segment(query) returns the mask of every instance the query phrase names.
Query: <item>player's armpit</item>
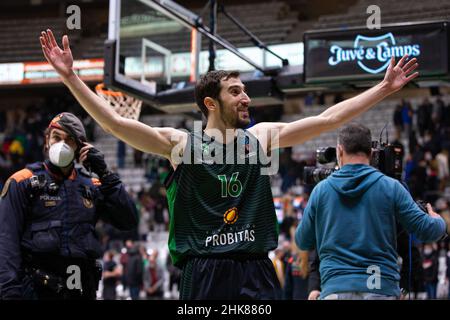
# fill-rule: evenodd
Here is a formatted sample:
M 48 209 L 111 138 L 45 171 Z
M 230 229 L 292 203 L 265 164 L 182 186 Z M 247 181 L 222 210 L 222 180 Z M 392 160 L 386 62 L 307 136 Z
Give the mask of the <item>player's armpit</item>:
M 189 134 L 187 130 L 183 130 L 166 127 L 156 128 L 162 136 L 169 140 L 171 145 L 170 154 L 166 156 L 172 164 L 176 166 L 183 156 L 183 152 L 184 152 Z
M 273 150 L 279 148 L 279 131 L 288 123 L 268 122 L 261 122 L 252 127 L 247 130 L 255 136 L 265 152 L 270 149 Z

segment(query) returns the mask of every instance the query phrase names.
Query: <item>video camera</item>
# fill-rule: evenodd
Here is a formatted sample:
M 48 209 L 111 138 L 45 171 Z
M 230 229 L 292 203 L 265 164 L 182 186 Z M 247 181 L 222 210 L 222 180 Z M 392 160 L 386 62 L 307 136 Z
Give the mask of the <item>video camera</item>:
M 381 142 L 381 136 L 379 141 L 372 141 L 372 156 L 370 164 L 384 174 L 400 181 L 401 179 L 403 167 L 403 147 L 400 145 L 394 145 L 387 142 Z M 303 174 L 304 182 L 307 184 L 316 184 L 325 179 L 334 172 L 338 170 L 336 162 L 336 148 L 332 147 L 323 147 L 316 150 L 316 162 L 321 165 L 315 166 L 305 166 Z
M 316 150 L 316 162 L 321 165 L 313 166 L 305 166 L 303 173 L 303 179 L 306 184 L 316 184 L 325 179 L 334 172 L 338 170 L 336 162 L 336 148 L 332 147 L 323 147 Z

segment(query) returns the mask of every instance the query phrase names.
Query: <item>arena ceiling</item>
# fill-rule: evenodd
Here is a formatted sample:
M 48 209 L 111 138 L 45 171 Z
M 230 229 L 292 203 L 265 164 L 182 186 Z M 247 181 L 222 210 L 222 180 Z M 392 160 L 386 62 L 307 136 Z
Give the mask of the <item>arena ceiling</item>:
M 0 2 L 0 16 L 6 15 L 11 18 L 11 14 L 23 15 L 29 13 L 36 13 L 36 10 L 45 10 L 47 14 L 44 14 L 44 16 L 57 14 L 61 9 L 73 4 L 88 6 L 100 7 L 105 6 L 106 9 L 110 0 L 72 0 L 68 1 L 54 0 L 4 0 Z M 321 15 L 335 13 L 345 12 L 348 7 L 357 2 L 357 0 L 342 0 L 338 1 L 332 0 L 320 0 L 316 1 L 310 0 L 278 0 L 281 2 L 288 3 L 294 9 L 299 12 L 299 20 L 312 20 L 316 19 Z M 174 0 L 187 8 L 197 8 L 205 6 L 208 0 Z M 263 0 L 222 0 L 222 3 L 229 5 L 238 4 L 260 3 Z

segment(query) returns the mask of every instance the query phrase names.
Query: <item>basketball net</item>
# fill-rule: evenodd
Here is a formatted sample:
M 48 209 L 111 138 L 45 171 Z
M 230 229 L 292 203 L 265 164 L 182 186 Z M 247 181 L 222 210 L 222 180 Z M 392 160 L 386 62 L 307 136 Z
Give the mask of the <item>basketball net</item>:
M 140 114 L 143 101 L 128 95 L 122 92 L 110 90 L 105 87 L 103 82 L 95 86 L 95 90 L 98 96 L 102 97 L 103 99 L 107 101 L 110 105 L 120 116 L 131 119 L 138 120 Z

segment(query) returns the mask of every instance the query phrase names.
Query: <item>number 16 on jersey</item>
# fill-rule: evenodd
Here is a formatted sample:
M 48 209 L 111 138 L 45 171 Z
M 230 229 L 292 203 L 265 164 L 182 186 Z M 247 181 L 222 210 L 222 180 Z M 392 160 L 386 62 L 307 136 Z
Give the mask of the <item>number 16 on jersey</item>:
M 240 181 L 238 180 L 238 176 L 239 172 L 234 172 L 231 177 L 230 181 L 228 183 L 227 176 L 225 175 L 218 175 L 218 179 L 220 180 L 221 184 L 221 194 L 222 198 L 225 198 L 229 196 L 233 197 L 237 197 L 241 194 L 242 190 L 242 185 Z

